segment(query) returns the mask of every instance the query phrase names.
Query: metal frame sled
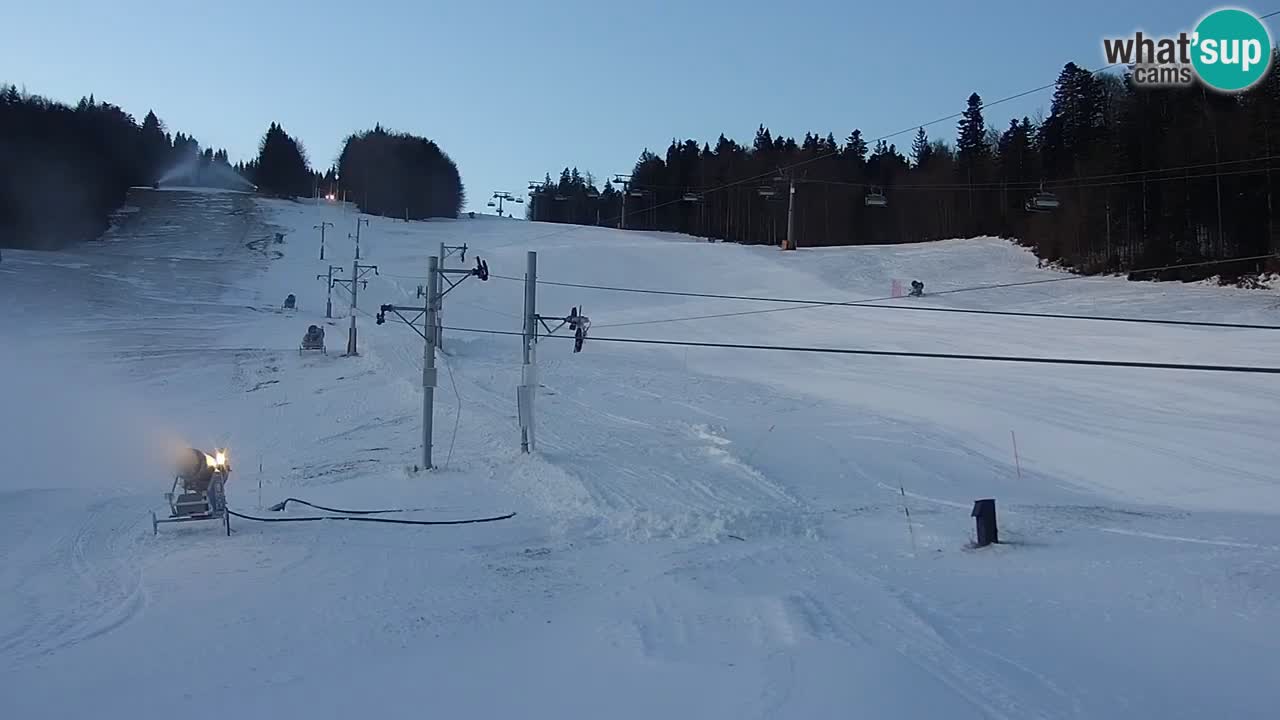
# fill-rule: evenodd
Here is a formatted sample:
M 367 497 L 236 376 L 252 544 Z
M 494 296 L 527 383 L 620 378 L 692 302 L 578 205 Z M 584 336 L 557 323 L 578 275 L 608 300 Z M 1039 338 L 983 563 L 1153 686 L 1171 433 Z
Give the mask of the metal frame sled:
M 302 355 L 304 351 L 313 351 L 318 350 L 327 356 L 327 350 L 324 340 L 324 329 L 315 325 L 310 325 L 301 342 L 299 348 L 299 354 Z
M 180 473 L 175 477 L 170 491 L 164 494 L 170 508 L 170 517 L 160 518 L 152 510 L 153 535 L 157 535 L 159 524 L 221 519 L 226 535 L 230 537 L 230 514 L 227 509 L 225 485 L 230 469 L 224 464 L 210 467 L 204 472 L 193 474 Z

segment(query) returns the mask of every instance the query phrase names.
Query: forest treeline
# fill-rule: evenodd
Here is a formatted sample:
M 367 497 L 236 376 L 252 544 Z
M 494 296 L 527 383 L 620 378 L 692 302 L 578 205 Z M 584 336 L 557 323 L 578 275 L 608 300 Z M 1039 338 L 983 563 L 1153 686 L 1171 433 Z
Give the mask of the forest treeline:
M 164 173 L 172 173 L 172 184 L 211 184 L 238 180 L 224 150 L 201 150 L 197 139 L 181 133 L 170 135 L 153 111 L 148 113 L 141 124 L 119 107 L 88 96 L 73 107 L 19 91 L 15 85 L 0 86 L 0 245 L 12 247 L 51 248 L 95 237 L 105 230 L 110 213 L 122 205 L 130 186 L 154 184 Z
M 182 132 L 171 133 L 152 110 L 140 122 L 119 107 L 90 97 L 82 98 L 74 107 L 19 90 L 15 85 L 0 85 L 0 247 L 50 249 L 98 237 L 106 228 L 112 213 L 124 204 L 129 188 L 141 186 L 194 186 L 256 191 L 280 197 L 346 196 L 365 212 L 400 217 L 456 217 L 465 198 L 457 167 L 435 143 L 417 136 L 390 133 L 380 128 L 348 138 L 339 161 L 322 174 L 312 169 L 302 143 L 273 121 L 260 141 L 256 158 L 232 164 L 225 149 L 202 148 L 197 138 Z
M 1197 87 L 1135 88 L 1127 76 L 1095 74 L 1068 62 L 1057 79 L 1048 117 L 1011 119 L 1005 124 L 989 124 L 980 95 L 972 94 L 958 122 L 955 144 L 930 139 L 922 126 L 906 149 L 880 139 L 870 143 L 857 128 L 838 141 L 833 134 L 807 133 L 802 140 L 774 136 L 762 125 L 749 146 L 721 136 L 713 143 L 673 140 L 663 157 L 645 150 L 622 185 L 607 180 L 602 187 L 573 168 L 530 188 L 529 218 L 536 220 L 677 232 L 750 244 L 780 244 L 786 236 L 789 186 L 795 184 L 795 240 L 800 247 L 914 242 L 981 235 L 1007 236 L 1033 248 L 1041 259 L 1090 273 L 1280 253 L 1274 173 L 1280 169 L 1280 75 L 1274 69 L 1257 86 L 1233 96 Z M 1209 274 L 1237 275 L 1263 269 L 1258 261 L 1167 274 L 1187 280 Z

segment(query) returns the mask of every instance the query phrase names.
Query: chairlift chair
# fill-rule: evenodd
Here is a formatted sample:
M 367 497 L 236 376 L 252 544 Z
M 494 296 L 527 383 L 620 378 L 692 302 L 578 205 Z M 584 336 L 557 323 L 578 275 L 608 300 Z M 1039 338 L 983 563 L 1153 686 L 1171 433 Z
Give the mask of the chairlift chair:
M 697 202 L 701 201 L 701 196 L 697 193 L 691 192 L 687 192 L 683 194 L 682 200 L 686 202 Z
M 762 186 L 757 189 L 758 194 L 764 197 L 773 197 L 777 195 L 777 189 L 771 186 Z
M 491 201 L 490 200 L 487 204 L 488 207 L 496 207 L 496 206 L 495 202 Z
M 1043 213 L 1050 212 L 1060 207 L 1060 202 L 1057 196 L 1053 193 L 1045 190 L 1043 181 L 1041 181 L 1039 191 L 1026 201 L 1025 205 L 1025 209 L 1030 212 Z
M 877 187 L 873 187 L 864 197 L 864 204 L 868 207 L 887 207 L 887 199 L 881 190 Z
M 1044 191 L 1040 191 L 1030 198 L 1026 203 L 1025 207 L 1029 212 L 1046 213 L 1060 208 L 1060 202 L 1056 195 L 1052 193 Z

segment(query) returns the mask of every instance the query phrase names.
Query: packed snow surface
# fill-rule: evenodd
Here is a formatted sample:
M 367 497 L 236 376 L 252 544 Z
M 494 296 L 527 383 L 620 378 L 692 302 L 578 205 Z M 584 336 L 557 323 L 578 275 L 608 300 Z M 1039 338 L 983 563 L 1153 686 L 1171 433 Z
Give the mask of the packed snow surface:
M 6 251 L 0 264 L 0 459 L 0 718 L 242 718 L 469 717 L 752 718 L 1269 718 L 1280 708 L 1280 454 L 1276 376 L 617 344 L 608 337 L 905 351 L 1280 366 L 1280 332 L 790 305 L 539 285 L 538 311 L 556 317 L 577 306 L 593 321 L 583 352 L 559 336 L 539 341 L 536 452 L 520 454 L 515 390 L 520 378 L 520 338 L 455 329 L 520 331 L 526 251 L 535 250 L 542 281 L 821 300 L 877 299 L 918 278 L 932 295 L 888 304 L 1280 324 L 1276 292 L 1091 278 L 937 295 L 941 291 L 1071 276 L 1039 269 L 1030 253 L 999 239 L 781 252 L 677 236 L 485 219 L 408 223 L 375 217 L 361 231 L 361 263 L 379 266 L 359 292 L 359 357 L 345 357 L 350 295 L 333 289 L 334 319 L 324 319 L 328 264 L 350 277 L 357 214 L 347 206 L 262 200 L 246 194 L 138 189 L 104 241 L 57 253 Z M 407 508 L 396 518 L 446 520 L 518 513 L 499 523 L 434 527 L 335 522 L 261 523 L 233 518 L 231 538 L 214 522 L 151 527 L 173 476 L 172 451 L 185 446 L 231 449 L 230 505 L 249 516 L 312 517 L 311 508 L 264 509 L 290 496 L 338 508 Z M 487 260 L 491 280 L 466 279 L 445 297 L 435 416 L 435 471 L 413 472 L 420 458 L 422 339 L 397 319 L 373 323 L 379 304 L 410 305 L 441 242 Z M 973 549 L 972 501 L 997 498 L 1003 544 Z M 297 350 L 308 324 L 326 328 L 328 355 Z M 320 260 L 320 223 L 333 222 Z

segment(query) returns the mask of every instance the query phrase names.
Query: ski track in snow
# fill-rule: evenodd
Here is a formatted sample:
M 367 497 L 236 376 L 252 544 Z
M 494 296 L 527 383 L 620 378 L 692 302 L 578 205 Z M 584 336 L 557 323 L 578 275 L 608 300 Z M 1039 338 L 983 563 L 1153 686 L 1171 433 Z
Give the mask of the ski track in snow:
M 0 715 L 27 718 L 75 715 L 85 701 L 109 716 L 167 717 L 179 703 L 189 716 L 405 716 L 428 703 L 440 712 L 570 716 L 783 717 L 826 716 L 997 718 L 1267 717 L 1280 698 L 1269 675 L 1280 605 L 1277 459 L 1272 422 L 1280 391 L 1256 377 L 806 356 L 589 343 L 580 355 L 555 337 L 538 343 L 537 453 L 519 454 L 514 391 L 520 375 L 518 338 L 446 331 L 435 398 L 435 472 L 412 473 L 420 458 L 422 340 L 397 322 L 372 323 L 378 303 L 413 304 L 426 257 L 442 240 L 485 258 L 495 274 L 521 276 L 526 249 L 539 250 L 539 276 L 551 280 L 842 300 L 884 296 L 892 279 L 922 278 L 933 291 L 1054 276 L 1018 247 L 992 239 L 782 253 L 659 234 L 488 220 L 407 223 L 372 217 L 362 254 L 382 270 L 360 294 L 360 356 L 344 358 L 349 298 L 335 289 L 333 319 L 323 319 L 325 264 L 348 264 L 349 243 L 329 240 L 330 260 L 315 258 L 317 222 L 355 223 L 349 208 L 199 192 L 140 193 L 101 242 L 58 253 L 5 252 L 0 298 L 24 321 L 0 326 L 4 349 L 31 348 L 48 368 L 10 391 L 55 401 L 46 413 L 0 416 L 18 432 L 2 449 L 21 463 L 0 483 Z M 1043 355 L 1271 364 L 1280 348 L 1276 335 L 837 308 L 807 308 L 732 318 L 610 328 L 606 325 L 770 307 L 762 303 L 606 293 L 546 285 L 538 289 L 544 315 L 580 305 L 593 319 L 593 335 Z M 177 443 L 232 448 L 231 506 L 254 514 L 288 495 L 338 507 L 411 507 L 403 517 L 445 519 L 518 511 L 505 523 L 445 528 L 234 521 L 230 539 L 210 522 L 148 529 L 171 477 L 155 449 Z M 942 306 L 1273 322 L 1275 293 L 1093 279 L 917 299 Z M 518 329 L 520 282 L 468 279 L 443 302 L 446 326 Z M 997 497 L 1005 545 L 972 549 L 972 500 Z M 200 691 L 158 679 L 193 663 L 220 669 Z M 307 323 L 324 323 L 329 355 L 297 353 Z M 0 377 L 13 377 L 30 362 L 0 354 Z M 222 698 L 216 709 L 193 702 L 211 689 Z M 1021 467 L 1012 460 L 1009 430 L 1017 431 Z M 288 292 L 299 297 L 296 311 L 279 307 Z
M 147 601 L 137 554 L 143 523 L 139 503 L 134 498 L 106 498 L 92 502 L 88 507 L 76 509 L 83 524 L 69 528 L 74 533 L 64 536 L 51 536 L 38 532 L 25 544 L 40 557 L 36 566 L 65 567 L 71 572 L 55 595 L 34 595 L 15 598 L 19 613 L 10 620 L 16 627 L 0 635 L 0 655 L 16 663 L 36 662 L 59 651 L 108 633 L 133 619 L 143 611 Z M 18 505 L 20 510 L 38 515 L 40 509 Z

